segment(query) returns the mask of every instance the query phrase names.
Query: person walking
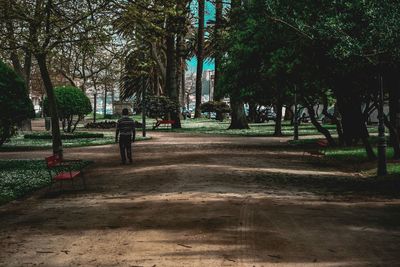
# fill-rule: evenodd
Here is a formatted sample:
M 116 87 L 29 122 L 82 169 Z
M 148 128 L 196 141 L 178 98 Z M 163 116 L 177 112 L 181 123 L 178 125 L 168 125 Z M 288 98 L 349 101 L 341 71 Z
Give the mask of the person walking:
M 132 162 L 132 142 L 135 142 L 135 138 L 136 132 L 135 127 L 135 123 L 133 119 L 129 118 L 129 110 L 125 107 L 122 112 L 122 118 L 118 120 L 116 131 L 115 142 L 118 143 L 119 141 L 120 152 L 122 164 L 126 164 L 128 159 L 130 164 Z

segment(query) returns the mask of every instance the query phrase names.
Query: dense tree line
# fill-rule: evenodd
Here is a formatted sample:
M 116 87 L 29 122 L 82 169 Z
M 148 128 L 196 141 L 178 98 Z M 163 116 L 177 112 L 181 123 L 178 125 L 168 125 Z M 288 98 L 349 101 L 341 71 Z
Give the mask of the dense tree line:
M 86 87 L 98 88 L 103 84 L 105 99 L 110 76 L 120 76 L 119 71 L 113 66 L 122 66 L 121 85 L 121 98 L 126 99 L 133 97 L 140 99 L 144 89 L 151 96 L 166 96 L 183 107 L 185 96 L 185 73 L 187 60 L 193 57 L 198 59 L 196 86 L 196 116 L 201 116 L 201 77 L 203 60 L 209 58 L 215 61 L 216 102 L 226 96 L 230 98 L 231 129 L 249 127 L 243 103 L 249 104 L 250 120 L 259 105 L 274 106 L 277 114 L 275 136 L 282 135 L 282 106 L 290 111 L 296 93 L 302 107 L 308 110 L 311 121 L 332 145 L 342 144 L 352 145 L 362 141 L 371 159 L 375 157 L 369 141 L 366 120 L 377 107 L 378 85 L 382 80 L 390 108 L 385 121 L 391 135 L 391 142 L 395 150 L 396 157 L 400 157 L 399 137 L 400 129 L 400 119 L 399 64 L 400 4 L 389 0 L 341 1 L 240 0 L 222 1 L 165 0 L 161 1 L 143 0 L 123 0 L 105 1 L 101 0 L 73 1 L 45 0 L 15 1 L 5 0 L 0 3 L 0 43 L 2 59 L 10 64 L 25 82 L 26 89 L 30 88 L 32 68 L 39 70 L 48 101 L 48 108 L 53 124 L 53 151 L 58 154 L 62 149 L 59 127 L 59 119 L 51 73 L 55 71 L 63 76 L 74 86 L 77 79 L 83 82 L 79 85 L 84 92 Z M 324 105 L 323 114 L 336 124 L 339 140 L 334 139 L 318 120 L 315 108 L 317 104 Z M 205 25 L 205 6 L 212 2 L 216 12 L 213 25 Z M 180 128 L 180 113 L 173 112 L 169 115 L 175 122 L 174 128 Z M 217 118 L 222 120 L 222 113 L 217 110 Z M 334 113 L 328 111 L 328 106 L 334 106 Z
M 222 76 L 218 85 L 220 93 L 241 99 L 245 102 L 266 105 L 274 105 L 277 112 L 276 135 L 281 135 L 281 111 L 283 106 L 290 107 L 293 103 L 293 94 L 297 91 L 302 105 L 308 109 L 311 121 L 320 132 L 324 134 L 332 145 L 336 145 L 335 141 L 327 130 L 320 124 L 315 116 L 315 104 L 325 104 L 324 114 L 337 124 L 340 144 L 353 145 L 362 140 L 371 159 L 375 157 L 368 139 L 369 135 L 366 123 L 369 116 L 376 107 L 380 76 L 383 80 L 386 95 L 389 99 L 390 109 L 386 122 L 391 134 L 391 140 L 396 152 L 396 157 L 399 157 L 399 91 L 399 49 L 398 44 L 400 40 L 400 4 L 389 1 L 282 1 L 249 0 L 241 2 L 231 12 L 231 27 L 226 29 L 228 33 L 225 39 L 227 50 L 223 59 Z M 327 105 L 335 104 L 335 114 L 327 113 Z M 239 121 L 233 126 L 239 128 L 248 127 L 245 121 Z

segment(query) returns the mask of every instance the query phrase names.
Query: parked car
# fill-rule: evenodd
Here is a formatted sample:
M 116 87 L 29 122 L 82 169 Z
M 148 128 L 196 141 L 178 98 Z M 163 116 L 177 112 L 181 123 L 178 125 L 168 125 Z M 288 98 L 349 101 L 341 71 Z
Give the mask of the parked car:
M 189 108 L 189 110 L 187 109 L 183 109 L 182 112 L 183 117 L 186 118 L 192 118 L 192 112 Z
M 274 112 L 270 109 L 265 109 L 260 111 L 259 118 L 258 117 L 259 122 L 263 123 L 265 122 L 269 122 L 270 120 L 275 121 L 276 119 L 276 113 Z

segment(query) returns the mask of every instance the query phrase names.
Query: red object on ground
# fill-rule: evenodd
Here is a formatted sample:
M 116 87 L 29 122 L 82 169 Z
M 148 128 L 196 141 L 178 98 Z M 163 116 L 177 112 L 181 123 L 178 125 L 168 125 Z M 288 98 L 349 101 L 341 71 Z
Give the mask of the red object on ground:
M 157 118 L 155 125 L 153 126 L 153 130 L 157 128 L 162 125 L 171 125 L 171 129 L 172 127 L 172 125 L 176 123 L 175 122 L 174 120 L 158 120 Z
M 45 159 L 50 176 L 53 181 L 60 181 L 71 180 L 73 183 L 73 179 L 79 176 L 82 176 L 84 186 L 86 189 L 86 184 L 82 171 L 78 170 L 79 171 L 75 170 L 72 169 L 72 165 L 70 163 L 76 162 L 80 162 L 80 160 L 67 160 L 69 161 L 64 160 L 58 155 L 55 155 L 47 157 Z M 57 171 L 57 168 L 63 168 L 59 171 Z M 69 169 L 66 172 L 65 169 Z

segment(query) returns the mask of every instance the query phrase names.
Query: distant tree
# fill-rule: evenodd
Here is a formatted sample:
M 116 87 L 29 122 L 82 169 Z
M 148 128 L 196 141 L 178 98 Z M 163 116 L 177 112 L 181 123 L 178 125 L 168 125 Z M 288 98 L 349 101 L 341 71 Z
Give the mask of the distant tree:
M 0 62 L 0 146 L 9 138 L 11 137 L 14 132 L 14 127 L 19 123 L 29 118 L 32 118 L 34 113 L 32 104 L 26 93 L 26 88 L 23 79 L 16 74 L 17 73 L 1 61 Z
M 92 110 L 91 104 L 89 98 L 78 88 L 72 86 L 56 87 L 55 90 L 56 101 L 59 113 L 59 118 L 62 122 L 62 126 L 64 131 L 69 133 L 74 132 L 79 122 L 83 119 L 85 115 L 89 114 Z M 49 99 L 45 98 L 44 103 L 44 110 L 47 115 L 49 110 L 48 100 Z
M 144 0 L 142 1 L 125 1 L 125 3 L 120 5 L 122 11 L 119 18 L 114 23 L 127 40 L 135 45 L 128 51 L 121 83 L 121 98 L 126 99 L 132 96 L 140 97 L 142 89 L 146 88 L 146 94 L 162 95 L 167 96 L 175 102 L 179 102 L 184 97 L 179 94 L 183 92 L 184 83 L 182 78 L 185 68 L 185 63 L 192 51 L 189 49 L 191 41 L 188 31 L 191 27 L 190 14 L 190 0 L 170 0 L 160 1 Z M 179 112 L 169 115 L 176 122 L 171 126 L 174 128 L 181 128 Z

